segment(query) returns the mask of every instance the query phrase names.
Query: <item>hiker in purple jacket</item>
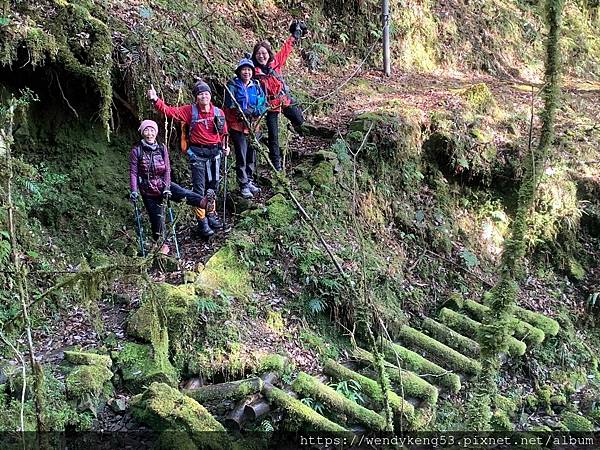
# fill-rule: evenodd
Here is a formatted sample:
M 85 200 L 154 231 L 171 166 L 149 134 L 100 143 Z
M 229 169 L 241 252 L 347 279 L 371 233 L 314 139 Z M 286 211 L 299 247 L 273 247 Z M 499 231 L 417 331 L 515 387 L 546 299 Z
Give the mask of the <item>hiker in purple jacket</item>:
M 163 202 L 171 199 L 176 202 L 185 199 L 188 204 L 197 208 L 201 206 L 202 196 L 171 182 L 170 163 L 168 150 L 165 144 L 159 144 L 156 140 L 158 132 L 158 126 L 156 122 L 151 120 L 143 120 L 139 128 L 142 139 L 133 146 L 130 155 L 130 184 L 131 190 L 130 199 L 135 202 L 141 197 L 149 216 L 151 225 L 153 239 L 158 242 L 159 238 L 164 238 L 165 223 Z M 160 249 L 160 253 L 169 254 L 169 248 L 165 242 Z

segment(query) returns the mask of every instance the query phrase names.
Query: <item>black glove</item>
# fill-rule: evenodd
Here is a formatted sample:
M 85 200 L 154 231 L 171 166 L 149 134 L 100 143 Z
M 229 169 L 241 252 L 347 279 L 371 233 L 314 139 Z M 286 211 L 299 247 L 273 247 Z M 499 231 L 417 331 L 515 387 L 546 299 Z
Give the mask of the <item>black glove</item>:
M 168 200 L 166 201 L 170 200 L 171 196 L 171 192 L 168 190 L 164 190 L 162 194 L 163 199 Z
M 291 34 L 296 40 L 300 40 L 304 34 L 306 30 L 306 25 L 302 22 L 295 20 L 290 24 L 289 31 Z
M 130 195 L 130 200 L 135 203 L 136 202 L 138 201 L 139 197 L 139 193 L 136 191 L 132 191 Z

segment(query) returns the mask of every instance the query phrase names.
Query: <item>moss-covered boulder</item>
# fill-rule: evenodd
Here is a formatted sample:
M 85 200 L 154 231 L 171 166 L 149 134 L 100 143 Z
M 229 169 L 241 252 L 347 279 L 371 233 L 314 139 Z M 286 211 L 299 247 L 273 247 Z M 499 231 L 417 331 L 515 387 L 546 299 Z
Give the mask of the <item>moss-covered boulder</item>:
M 245 266 L 240 261 L 232 244 L 227 244 L 222 247 L 209 259 L 204 268 L 200 270 L 197 278 L 195 284 L 199 290 L 206 294 L 211 295 L 216 291 L 220 291 L 239 298 L 246 298 L 252 293 L 252 288 L 249 274 Z
M 205 408 L 193 399 L 182 394 L 175 389 L 163 383 L 153 382 L 144 393 L 133 397 L 130 402 L 133 416 L 139 421 L 158 431 L 163 431 L 167 430 L 186 433 L 198 448 L 219 449 L 230 448 L 230 443 L 225 429 Z
M 580 432 L 589 432 L 594 431 L 594 427 L 592 423 L 586 418 L 580 415 L 570 411 L 565 411 L 561 416 L 561 422 L 569 431 Z
M 88 365 L 103 366 L 108 368 L 112 367 L 112 361 L 110 356 L 87 352 L 71 351 L 64 351 L 64 358 L 72 364 L 79 365 Z
M 67 398 L 73 401 L 79 410 L 88 410 L 95 414 L 101 410 L 105 402 L 112 392 L 113 388 L 111 381 L 113 373 L 109 368 L 112 364 L 112 360 L 107 356 L 84 352 L 69 351 L 65 353 L 65 359 L 76 366 L 69 370 L 65 379 L 65 387 Z
M 165 354 L 161 354 L 155 351 L 152 346 L 148 345 L 133 343 L 127 343 L 121 351 L 116 355 L 116 364 L 121 374 L 123 382 L 127 388 L 133 392 L 140 392 L 144 387 L 149 385 L 154 382 L 159 382 L 174 386 L 178 385 L 178 375 L 176 370 L 171 364 Z

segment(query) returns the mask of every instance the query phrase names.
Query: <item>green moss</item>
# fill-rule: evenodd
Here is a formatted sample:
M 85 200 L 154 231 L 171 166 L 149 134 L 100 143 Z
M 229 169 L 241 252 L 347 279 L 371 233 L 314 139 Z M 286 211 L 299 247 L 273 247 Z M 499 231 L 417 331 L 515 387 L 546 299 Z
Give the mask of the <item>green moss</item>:
M 496 408 L 501 410 L 505 412 L 512 417 L 517 411 L 517 405 L 515 401 L 511 398 L 500 395 L 496 395 L 494 402 Z
M 422 324 L 423 329 L 427 331 L 431 336 L 467 356 L 473 358 L 477 358 L 479 354 L 480 350 L 479 344 L 473 340 L 430 318 L 425 318 Z
M 168 430 L 184 432 L 201 448 L 206 448 L 218 450 L 229 447 L 229 439 L 224 428 L 204 407 L 194 400 L 182 394 L 178 391 L 163 383 L 153 382 L 145 392 L 132 398 L 130 404 L 133 416 L 141 422 L 158 431 Z
M 460 95 L 467 103 L 473 111 L 482 114 L 492 113 L 497 109 L 497 105 L 493 95 L 485 83 L 477 83 L 479 84 L 472 85 L 462 91 Z
M 294 399 L 279 388 L 274 387 L 266 391 L 265 395 L 268 400 L 283 409 L 287 413 L 284 421 L 286 428 L 291 431 L 339 432 L 347 431 L 343 427 L 322 416 L 298 400 Z
M 240 400 L 254 394 L 262 391 L 263 387 L 263 381 L 259 378 L 250 378 L 246 379 L 225 383 L 214 384 L 201 387 L 197 389 L 184 391 L 184 393 L 200 403 L 210 402 L 216 400 Z
M 447 308 L 444 308 L 440 311 L 439 320 L 454 330 L 464 335 L 478 336 L 479 331 L 481 327 L 481 323 L 474 320 L 462 314 L 456 312 Z M 508 351 L 511 356 L 522 356 L 526 350 L 526 344 L 523 342 L 518 340 L 511 336 L 507 337 Z
M 266 322 L 267 326 L 277 333 L 282 333 L 285 327 L 285 324 L 281 312 L 271 311 L 267 312 Z
M 438 389 L 428 382 L 414 373 L 400 368 L 394 364 L 386 362 L 385 369 L 391 381 L 396 387 L 397 391 L 402 398 L 410 397 L 422 400 L 423 404 L 420 406 L 428 407 L 432 407 L 437 403 L 438 395 Z M 375 370 L 375 358 L 373 354 L 360 348 L 357 348 L 352 351 L 352 357 L 360 361 L 367 362 Z
M 386 421 L 382 416 L 370 410 L 359 405 L 340 394 L 330 387 L 323 384 L 313 377 L 301 371 L 292 385 L 292 389 L 303 396 L 312 398 L 326 405 L 337 413 L 343 414 L 350 419 L 352 419 L 366 426 L 371 430 L 376 431 L 384 431 L 386 426 Z
M 501 410 L 497 410 L 493 412 L 490 423 L 494 431 L 510 431 L 514 430 L 514 426 L 511 421 L 507 413 Z
M 399 363 L 400 366 L 415 373 L 421 377 L 430 377 L 431 382 L 448 389 L 454 393 L 458 392 L 461 388 L 461 384 L 459 376 L 446 370 L 434 363 L 426 359 L 420 355 L 397 344 L 387 342 L 384 348 L 384 353 L 387 360 L 395 365 Z
M 107 355 L 102 355 L 94 353 L 74 351 L 65 351 L 64 354 L 65 359 L 69 362 L 76 365 L 93 365 L 104 366 L 108 368 L 112 367 L 112 362 L 111 358 Z
M 574 413 L 570 411 L 565 411 L 561 416 L 561 421 L 564 426 L 570 431 L 577 432 L 589 432 L 594 431 L 594 427 L 592 423 L 586 418 L 578 414 Z
M 158 354 L 151 346 L 133 343 L 127 343 L 119 353 L 116 358 L 116 364 L 121 372 L 123 381 L 128 388 L 133 392 L 138 392 L 151 383 L 155 382 L 166 383 L 173 386 L 178 385 L 178 374 L 165 355 Z
M 456 372 L 460 372 L 473 375 L 478 373 L 481 369 L 479 362 L 465 356 L 453 349 L 432 338 L 409 326 L 403 326 L 398 333 L 398 337 L 407 347 L 411 346 L 428 354 L 439 363 Z
M 195 284 L 201 291 L 211 294 L 217 290 L 239 298 L 248 298 L 252 291 L 250 279 L 247 269 L 241 263 L 232 245 L 229 244 L 222 247 L 208 260 L 204 269 L 200 271 Z
M 545 333 L 541 330 L 532 325 L 517 318 L 515 317 L 509 319 L 509 324 L 510 330 L 514 331 L 515 337 L 522 340 L 531 345 L 537 345 L 542 343 L 545 338 Z M 469 300 L 465 300 L 463 307 L 463 309 L 467 311 L 478 320 L 482 321 L 485 315 L 489 310 L 488 306 Z
M 277 194 L 266 201 L 268 220 L 270 225 L 277 229 L 285 228 L 291 224 L 295 219 L 297 215 L 297 212 L 287 199 L 281 194 Z
M 261 358 L 258 363 L 257 368 L 257 373 L 275 372 L 281 375 L 289 371 L 290 367 L 287 358 L 281 355 L 275 354 L 268 354 Z
M 384 409 L 384 396 L 380 384 L 376 381 L 351 370 L 330 359 L 326 359 L 324 367 L 324 372 L 339 380 L 353 380 L 357 382 L 361 385 L 362 391 L 374 404 L 376 408 Z M 409 403 L 405 401 L 395 393 L 390 391 L 388 394 L 388 400 L 396 421 L 400 423 L 406 420 L 410 423 L 414 418 L 414 407 Z
M 334 170 L 334 166 L 328 161 L 320 162 L 310 170 L 309 179 L 310 183 L 320 189 L 331 189 L 333 184 L 335 180 Z
M 586 272 L 580 262 L 575 259 L 571 257 L 568 262 L 569 273 L 574 279 L 578 281 L 582 281 L 585 277 L 586 276 Z
M 73 399 L 81 399 L 87 394 L 97 398 L 102 394 L 105 383 L 109 382 L 114 374 L 104 365 L 82 365 L 73 369 L 67 376 L 65 382 L 68 396 Z

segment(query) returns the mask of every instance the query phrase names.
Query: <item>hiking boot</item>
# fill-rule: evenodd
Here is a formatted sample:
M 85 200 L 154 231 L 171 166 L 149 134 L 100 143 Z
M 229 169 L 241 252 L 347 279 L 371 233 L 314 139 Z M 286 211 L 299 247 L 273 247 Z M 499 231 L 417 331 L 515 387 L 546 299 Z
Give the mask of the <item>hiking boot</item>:
M 255 185 L 253 181 L 250 181 L 247 186 L 248 186 L 248 188 L 252 194 L 256 194 L 261 192 L 261 188 Z
M 211 213 L 213 214 L 208 214 L 207 219 L 208 217 L 208 223 L 210 227 L 214 230 L 223 228 L 223 224 L 221 223 L 217 214 L 215 213 Z
M 169 247 L 166 243 L 162 245 L 159 251 L 159 253 L 163 254 L 164 255 L 168 255 L 170 251 L 170 249 Z
M 205 216 L 205 218 L 198 221 L 199 222 L 198 227 L 198 231 L 200 235 L 201 236 L 205 238 L 212 236 L 215 232 L 210 228 L 209 223 L 207 218 Z
M 248 199 L 250 199 L 254 197 L 252 192 L 250 189 L 248 184 L 243 186 L 242 185 L 240 192 L 243 198 Z

